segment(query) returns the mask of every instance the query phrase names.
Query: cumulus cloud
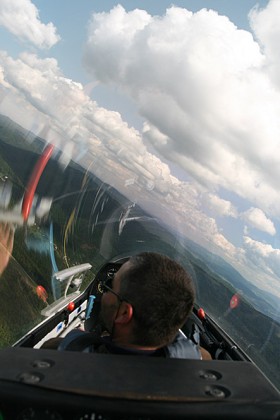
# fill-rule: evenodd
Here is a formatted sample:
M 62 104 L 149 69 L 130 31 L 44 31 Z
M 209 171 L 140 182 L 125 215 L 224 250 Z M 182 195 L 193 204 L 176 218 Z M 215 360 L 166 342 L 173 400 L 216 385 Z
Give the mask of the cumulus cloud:
M 85 57 L 86 67 L 95 80 L 108 84 L 115 84 L 134 99 L 139 111 L 146 120 L 143 136 L 163 156 L 176 162 L 201 183 L 215 189 L 222 187 L 250 200 L 257 207 L 263 208 L 266 213 L 279 217 L 279 186 L 280 166 L 277 141 L 280 137 L 280 97 L 273 84 L 267 70 L 265 50 L 257 43 L 249 32 L 237 28 L 228 18 L 210 10 L 203 9 L 196 13 L 177 7 L 168 8 L 164 16 L 152 16 L 138 9 L 127 13 L 122 6 L 117 6 L 108 13 L 94 14 L 91 20 Z M 257 27 L 260 11 L 255 10 L 253 20 Z M 108 27 L 113 27 L 113 31 L 107 31 Z
M 60 37 L 57 35 L 55 26 L 51 23 L 45 24 L 40 21 L 39 16 L 39 12 L 35 5 L 29 0 L 1 0 L 0 5 L 0 24 L 13 34 L 22 40 L 30 42 L 40 48 L 50 48 L 59 41 Z
M 244 238 L 244 247 L 246 251 L 247 258 L 249 259 L 256 265 L 268 274 L 271 275 L 276 275 L 278 278 L 280 275 L 280 249 L 274 248 L 269 244 L 267 244 L 254 240 L 246 235 Z
M 217 214 L 221 216 L 229 216 L 235 218 L 238 216 L 238 212 L 236 208 L 230 201 L 222 199 L 218 196 L 210 193 L 205 193 L 202 198 L 202 202 L 211 210 L 212 210 Z
M 279 49 L 280 29 L 279 25 L 280 5 L 279 0 L 270 0 L 270 1 L 265 9 L 261 9 L 257 6 L 250 12 L 250 22 L 257 38 L 265 52 L 266 62 L 266 66 L 267 66 L 272 79 L 277 87 L 280 88 L 280 53 Z
M 35 54 L 21 53 L 18 59 L 13 59 L 4 52 L 0 52 L 0 64 L 5 74 L 5 81 L 9 83 L 18 94 L 24 97 L 29 104 L 33 105 L 35 109 L 53 118 L 54 121 L 64 121 L 66 125 L 69 120 L 73 121 L 74 118 L 79 116 L 79 112 L 75 112 L 75 105 L 79 111 L 79 106 L 87 101 L 83 91 L 82 85 L 74 82 L 62 76 L 56 60 L 52 58 L 42 59 L 38 58 Z
M 0 112 L 6 113 L 36 134 L 44 131 L 43 137 L 57 146 L 91 170 L 105 182 L 109 183 L 145 209 L 156 211 L 156 216 L 166 221 L 184 234 L 231 261 L 244 261 L 245 256 L 220 229 L 215 219 L 208 216 L 202 209 L 201 199 L 215 214 L 237 218 L 239 209 L 232 202 L 219 197 L 219 186 L 232 191 L 254 202 L 254 209 L 261 212 L 252 211 L 244 216 L 246 223 L 273 235 L 274 226 L 270 214 L 278 215 L 280 196 L 274 176 L 279 171 L 277 147 L 279 124 L 275 117 L 280 108 L 278 96 L 264 70 L 265 56 L 250 34 L 239 30 L 227 19 L 212 11 L 203 10 L 197 13 L 174 7 L 161 17 L 153 17 L 143 11 L 127 12 L 119 5 L 109 13 L 97 14 L 92 17 L 85 59 L 89 70 L 97 81 L 116 84 L 134 99 L 146 120 L 142 134 L 124 122 L 120 114 L 102 108 L 86 94 L 81 84 L 66 78 L 61 71 L 56 60 L 51 58 L 40 59 L 37 55 L 24 53 L 15 59 L 4 53 L 0 53 L 0 94 L 4 98 L 0 103 Z M 172 159 L 193 176 L 186 181 L 179 180 L 165 162 L 165 158 Z M 246 242 L 246 250 L 251 262 L 257 255 L 265 273 L 272 272 L 250 242 Z M 75 146 L 64 147 L 70 140 Z M 153 148 L 145 147 L 148 142 Z
M 200 237 L 214 250 L 231 258 L 235 251 L 234 246 L 221 234 L 215 220 L 207 216 L 200 208 L 200 199 L 201 193 L 199 185 L 192 182 L 183 182 L 171 174 L 169 166 L 147 150 L 138 131 L 128 126 L 117 112 L 109 111 L 99 106 L 85 94 L 82 85 L 64 77 L 55 59 L 40 59 L 34 54 L 22 53 L 18 59 L 13 59 L 5 53 L 0 53 L 0 66 L 2 77 L 0 85 L 7 95 L 0 105 L 0 113 L 10 111 L 9 115 L 18 122 L 21 115 L 20 109 L 25 108 L 23 125 L 63 150 L 63 162 L 65 166 L 71 157 L 83 155 L 85 166 L 90 164 L 93 171 L 104 180 L 115 186 L 133 200 L 140 202 L 149 212 L 156 201 L 156 217 L 166 220 L 177 229 L 196 240 Z M 210 195 L 213 205 L 225 214 L 234 215 L 234 209 L 229 202 Z M 34 125 L 35 120 L 37 129 Z
M 155 190 L 158 194 L 165 195 L 171 190 L 180 184 L 176 177 L 171 175 L 169 167 L 154 155 L 148 152 L 138 131 L 130 127 L 122 119 L 118 112 L 109 111 L 99 106 L 85 94 L 82 85 L 64 77 L 56 60 L 51 58 L 41 59 L 34 54 L 24 53 L 20 54 L 19 59 L 14 59 L 3 52 L 0 55 L 0 85 L 5 98 L 0 105 L 0 112 L 6 113 L 9 108 L 9 113 L 18 123 L 22 113 L 18 112 L 21 108 L 25 109 L 23 124 L 26 128 L 34 130 L 34 120 L 37 125 L 37 131 L 47 126 L 49 130 L 44 130 L 44 137 L 65 151 L 64 143 L 68 141 L 75 143 L 77 147 L 93 151 L 92 158 L 98 157 L 98 164 L 104 161 L 104 166 L 108 168 L 113 165 L 121 164 L 129 178 L 137 174 L 140 183 L 149 190 Z M 114 179 L 118 178 L 117 170 Z M 122 170 L 119 175 L 123 175 Z
M 276 230 L 274 224 L 270 219 L 266 217 L 265 213 L 260 209 L 251 207 L 251 208 L 246 211 L 242 214 L 242 218 L 252 227 L 267 233 L 273 236 L 274 235 L 276 234 Z

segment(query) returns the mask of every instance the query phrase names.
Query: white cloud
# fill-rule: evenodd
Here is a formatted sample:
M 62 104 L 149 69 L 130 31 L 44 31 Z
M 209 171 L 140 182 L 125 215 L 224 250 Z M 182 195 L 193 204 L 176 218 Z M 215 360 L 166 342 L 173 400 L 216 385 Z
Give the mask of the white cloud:
M 15 60 L 7 55 L 6 53 L 0 52 L 0 63 L 5 72 L 5 79 L 20 95 L 24 95 L 27 101 L 40 111 L 51 117 L 56 121 L 64 119 L 64 125 L 70 120 L 73 121 L 74 117 L 79 115 L 75 109 L 79 110 L 79 106 L 87 101 L 81 84 L 75 83 L 70 80 L 63 77 L 57 65 L 57 61 L 53 58 L 39 59 L 35 54 L 21 53 L 19 59 Z
M 60 37 L 57 35 L 55 26 L 51 23 L 45 24 L 40 21 L 38 9 L 36 7 L 30 0 L 0 0 L 0 24 L 13 34 L 22 40 L 30 42 L 40 48 L 50 48 L 59 41 Z
M 51 58 L 41 59 L 34 54 L 22 53 L 18 59 L 11 58 L 4 52 L 0 53 L 0 84 L 5 99 L 0 105 L 0 112 L 6 113 L 9 108 L 9 115 L 27 128 L 39 133 L 43 126 L 50 127 L 44 131 L 44 137 L 65 151 L 64 143 L 70 140 L 75 143 L 77 148 L 87 150 L 93 150 L 93 159 L 99 164 L 104 161 L 104 167 L 110 168 L 110 165 L 122 165 L 123 169 L 120 173 L 119 182 L 125 181 L 121 178 L 124 169 L 131 177 L 138 174 L 140 183 L 150 189 L 164 195 L 181 183 L 171 174 L 169 167 L 157 157 L 147 151 L 137 130 L 129 127 L 122 119 L 119 113 L 107 110 L 100 107 L 85 94 L 82 85 L 64 77 L 59 68 L 56 60 Z M 26 109 L 22 122 L 20 108 Z M 118 181 L 118 170 L 113 179 Z M 36 121 L 37 130 L 33 129 Z
M 251 207 L 251 208 L 246 211 L 241 215 L 244 220 L 254 228 L 258 229 L 269 234 L 273 236 L 274 235 L 276 234 L 276 230 L 274 225 L 272 221 L 266 217 L 265 213 L 260 209 Z
M 205 193 L 202 197 L 202 201 L 209 209 L 213 211 L 217 214 L 221 216 L 229 216 L 235 218 L 237 218 L 238 214 L 237 210 L 233 204 L 230 201 L 222 199 L 216 195 L 209 193 Z
M 108 13 L 96 14 L 92 17 L 85 57 L 86 67 L 93 77 L 103 83 L 116 85 L 133 98 L 146 122 L 144 128 L 144 137 L 163 156 L 176 162 L 202 184 L 215 189 L 221 187 L 234 192 L 250 201 L 270 215 L 280 217 L 280 196 L 279 192 L 280 160 L 278 149 L 280 134 L 280 96 L 272 82 L 267 69 L 265 52 L 247 31 L 237 29 L 229 19 L 210 10 L 203 9 L 195 13 L 176 7 L 169 8 L 164 16 L 150 16 L 145 12 L 137 10 L 128 13 L 119 5 Z M 255 11 L 254 23 L 258 27 L 257 16 Z M 115 27 L 111 32 L 106 30 L 110 27 Z
M 205 10 L 195 14 L 173 7 L 162 18 L 149 16 L 146 12 L 126 12 L 119 6 L 109 14 L 97 15 L 93 18 L 87 53 L 87 63 L 94 75 L 104 82 L 117 83 L 138 102 L 140 110 L 147 120 L 144 129 L 144 140 L 150 142 L 163 155 L 176 161 L 199 181 L 183 182 L 173 175 L 168 165 L 158 156 L 149 152 L 139 132 L 126 124 L 118 113 L 100 107 L 86 95 L 82 85 L 64 77 L 55 58 L 40 59 L 36 55 L 24 53 L 16 60 L 4 53 L 0 54 L 0 93 L 4 98 L 0 103 L 0 113 L 8 112 L 18 123 L 22 117 L 25 127 L 37 133 L 48 127 L 44 137 L 66 152 L 65 143 L 72 141 L 75 147 L 68 147 L 69 160 L 72 156 L 83 156 L 83 164 L 104 180 L 124 193 L 132 200 L 142 204 L 145 209 L 152 205 L 157 216 L 171 224 L 184 234 L 231 261 L 239 261 L 245 257 L 241 250 L 233 245 L 228 237 L 222 234 L 215 220 L 201 211 L 200 197 L 214 212 L 224 216 L 237 217 L 237 209 L 230 201 L 221 199 L 214 191 L 220 186 L 236 192 L 276 214 L 280 206 L 278 186 L 274 179 L 278 161 L 276 134 L 279 127 L 275 117 L 278 108 L 273 109 L 279 98 L 273 90 L 267 77 L 261 73 L 263 58 L 258 46 L 247 32 L 237 30 L 227 19 Z M 273 234 L 273 222 L 263 215 L 247 215 L 246 223 L 265 226 L 266 232 Z M 248 258 L 259 255 L 247 242 Z M 273 271 L 259 258 L 261 266 L 266 273 Z M 259 99 L 264 92 L 264 106 Z M 209 186 L 211 193 L 205 193 L 205 186 Z M 113 34 L 108 30 L 114 22 Z M 240 42 L 245 51 L 239 51 Z M 94 52 L 95 62 L 90 61 Z
M 276 275 L 279 279 L 280 273 L 280 249 L 274 248 L 269 244 L 261 243 L 263 242 L 256 241 L 245 235 L 244 240 L 244 247 L 246 251 L 247 258 L 252 261 L 253 264 L 264 271 L 270 275 Z
M 236 251 L 233 245 L 221 234 L 215 221 L 200 210 L 199 200 L 201 195 L 200 187 L 193 182 L 182 182 L 172 175 L 168 166 L 156 156 L 147 151 L 138 132 L 122 121 L 120 114 L 100 107 L 85 94 L 81 85 L 64 77 L 54 59 L 40 59 L 34 54 L 23 53 L 16 61 L 5 53 L 0 53 L 0 66 L 2 77 L 2 88 L 6 93 L 5 100 L 0 103 L 0 113 L 10 109 L 10 116 L 22 124 L 20 109 L 25 108 L 24 123 L 25 127 L 42 136 L 63 150 L 63 164 L 66 165 L 71 157 L 83 154 L 86 165 L 90 164 L 93 171 L 105 181 L 106 179 L 133 200 L 140 202 L 149 209 L 156 204 L 156 217 L 161 217 L 193 239 L 201 238 L 214 250 L 231 258 Z M 210 195 L 214 206 L 225 214 L 234 215 L 234 209 L 229 202 Z M 132 178 L 134 182 L 126 182 Z M 71 141 L 71 147 L 66 146 Z
M 279 48 L 280 30 L 279 22 L 280 10 L 280 2 L 277 0 L 270 0 L 270 1 L 265 9 L 259 9 L 258 6 L 251 11 L 250 16 L 250 23 L 256 35 L 264 50 L 266 58 L 266 66 L 267 64 L 271 78 L 280 89 L 280 52 Z

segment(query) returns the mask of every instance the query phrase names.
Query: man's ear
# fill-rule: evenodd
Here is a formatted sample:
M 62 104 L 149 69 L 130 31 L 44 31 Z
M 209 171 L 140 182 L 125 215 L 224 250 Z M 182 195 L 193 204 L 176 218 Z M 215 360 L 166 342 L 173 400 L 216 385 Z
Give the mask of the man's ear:
M 117 315 L 115 319 L 115 323 L 121 324 L 125 324 L 130 322 L 133 316 L 133 308 L 131 304 L 127 302 L 123 301 L 122 301 L 118 311 Z

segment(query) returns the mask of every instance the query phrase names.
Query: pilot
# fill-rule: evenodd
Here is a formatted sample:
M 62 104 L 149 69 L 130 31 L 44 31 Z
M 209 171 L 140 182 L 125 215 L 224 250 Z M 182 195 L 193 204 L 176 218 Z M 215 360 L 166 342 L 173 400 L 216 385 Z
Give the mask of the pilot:
M 125 354 L 139 354 L 143 355 L 198 359 L 202 358 L 199 345 L 185 336 L 180 329 L 186 322 L 193 306 L 195 294 L 192 279 L 180 264 L 166 256 L 157 253 L 145 252 L 132 257 L 125 263 L 121 267 L 112 278 L 98 286 L 102 294 L 100 316 L 102 330 L 107 332 L 100 337 L 93 334 L 88 334 L 80 330 L 73 330 L 59 343 L 58 350 L 78 350 Z M 50 348 L 47 344 L 42 347 Z

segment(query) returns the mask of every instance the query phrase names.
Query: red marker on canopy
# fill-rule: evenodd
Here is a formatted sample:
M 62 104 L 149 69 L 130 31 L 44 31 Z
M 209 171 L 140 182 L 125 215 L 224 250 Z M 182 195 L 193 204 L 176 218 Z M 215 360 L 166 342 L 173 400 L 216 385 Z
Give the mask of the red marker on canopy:
M 231 299 L 230 302 L 230 307 L 231 309 L 235 309 L 239 304 L 239 296 L 238 294 L 234 294 Z
M 36 189 L 41 176 L 52 154 L 54 147 L 51 143 L 45 149 L 36 164 L 29 180 L 25 194 L 23 198 L 22 209 L 22 214 L 24 221 L 27 221 L 29 216 L 32 205 L 33 200 Z
M 48 295 L 44 287 L 40 285 L 39 284 L 36 288 L 36 292 L 39 299 L 40 298 L 44 302 L 46 303 L 47 301 Z
M 205 310 L 204 312 L 203 308 L 199 308 L 197 312 L 197 314 L 200 320 L 203 321 L 205 318 Z

